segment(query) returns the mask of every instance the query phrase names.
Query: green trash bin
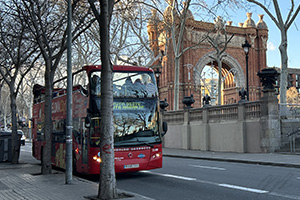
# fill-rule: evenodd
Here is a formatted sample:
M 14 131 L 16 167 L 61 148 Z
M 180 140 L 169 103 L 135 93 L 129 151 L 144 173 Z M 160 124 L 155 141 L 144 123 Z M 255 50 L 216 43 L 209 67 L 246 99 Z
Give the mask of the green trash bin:
M 11 132 L 5 131 L 1 131 L 0 134 L 0 162 L 11 161 L 12 159 L 12 136 Z

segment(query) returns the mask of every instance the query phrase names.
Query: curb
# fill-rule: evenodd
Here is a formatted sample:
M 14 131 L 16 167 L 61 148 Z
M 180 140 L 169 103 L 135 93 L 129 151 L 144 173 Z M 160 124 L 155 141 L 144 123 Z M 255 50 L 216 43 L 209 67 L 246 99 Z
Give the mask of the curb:
M 166 154 L 166 153 L 162 155 L 168 157 L 180 158 L 197 159 L 202 160 L 217 161 L 228 162 L 237 163 L 252 164 L 259 165 L 274 166 L 283 167 L 296 168 L 300 168 L 300 164 L 281 163 L 270 162 L 264 161 L 246 160 L 242 160 L 226 158 L 218 158 L 208 157 L 190 156 L 186 156 L 178 155 Z

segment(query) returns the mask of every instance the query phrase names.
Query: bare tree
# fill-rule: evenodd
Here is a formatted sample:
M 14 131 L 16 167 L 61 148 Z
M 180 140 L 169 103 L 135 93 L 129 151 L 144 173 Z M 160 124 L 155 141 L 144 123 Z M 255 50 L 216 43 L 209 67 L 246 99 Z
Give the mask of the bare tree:
M 175 75 L 174 80 L 174 110 L 178 110 L 179 108 L 179 60 L 182 55 L 188 50 L 192 48 L 193 47 L 190 47 L 183 49 L 182 45 L 187 17 L 187 12 L 189 11 L 189 7 L 191 2 L 191 0 L 187 0 L 184 5 L 183 10 L 181 13 L 178 10 L 178 1 L 176 0 L 170 0 L 168 1 L 169 5 L 166 9 L 164 22 L 169 30 L 170 31 L 171 43 L 173 48 L 174 54 Z M 200 38 L 200 42 L 196 45 L 199 45 L 205 38 L 201 39 Z
M 119 64 L 120 62 L 131 65 L 150 66 L 146 64 L 149 64 L 151 59 L 156 60 L 161 56 L 154 58 L 154 54 L 150 48 L 146 26 L 149 18 L 150 8 L 156 7 L 155 6 L 147 4 L 143 1 L 136 1 L 130 0 L 128 1 L 118 1 L 114 7 L 113 17 L 110 24 L 110 44 L 111 60 L 113 64 Z M 75 41 L 75 55 L 77 55 L 76 59 L 78 60 L 77 65 L 79 66 L 86 63 L 96 63 L 100 61 L 99 57 L 100 41 L 99 30 L 94 23 L 94 25 L 80 36 L 79 40 Z M 98 0 L 94 2 L 99 2 Z
M 186 17 L 186 13 L 189 7 L 191 0 L 188 0 L 185 7 L 184 15 L 180 15 L 179 23 L 180 22 L 179 34 L 175 33 L 178 31 L 176 21 L 176 16 L 178 12 L 176 10 L 177 5 L 177 1 L 173 0 L 169 2 L 169 9 L 171 10 L 170 21 L 171 19 L 170 33 L 171 31 L 172 44 L 175 58 L 175 68 L 174 89 L 174 110 L 178 110 L 179 108 L 179 59 L 183 53 L 182 50 L 182 44 L 183 36 L 185 28 Z
M 76 66 L 81 67 L 85 64 L 94 63 L 98 63 L 100 60 L 99 54 L 101 53 L 99 52 L 100 46 L 100 40 L 98 24 L 94 23 L 93 25 L 82 34 L 78 37 L 76 41 L 74 41 L 74 47 L 72 53 L 73 60 L 73 64 Z
M 39 56 L 36 49 L 35 43 L 33 43 L 28 39 L 28 35 L 29 31 L 23 19 L 19 13 L 19 6 L 16 1 L 9 2 L 3 1 L 1 7 L 2 9 L 0 23 L 0 41 L 2 49 L 1 53 L 0 68 L 0 72 L 5 82 L 9 85 L 10 95 L 10 104 L 12 115 L 12 163 L 17 164 L 19 159 L 20 148 L 19 139 L 17 133 L 17 106 L 16 101 L 17 95 L 23 80 L 25 76 L 33 67 L 35 62 Z
M 67 2 L 63 1 L 51 1 L 45 0 L 41 1 L 29 0 L 22 0 L 22 5 L 24 8 L 22 12 L 24 19 L 29 27 L 32 35 L 40 50 L 45 64 L 45 72 L 44 76 L 45 80 L 45 128 L 45 140 L 46 142 L 42 152 L 42 166 L 41 170 L 42 174 L 48 174 L 52 173 L 51 158 L 52 116 L 51 110 L 52 104 L 52 96 L 54 76 L 60 61 L 67 47 L 66 41 L 67 35 Z M 72 34 L 74 40 L 83 32 L 91 26 L 95 19 L 91 17 L 89 8 L 79 0 L 74 0 L 72 6 L 72 13 L 74 13 L 73 21 L 75 25 Z
M 297 7 L 295 11 L 295 4 L 294 0 L 290 1 L 291 5 L 288 13 L 286 19 L 283 19 L 279 4 L 278 5 L 278 0 L 271 0 L 273 3 L 275 14 L 272 14 L 269 7 L 267 6 L 271 2 L 267 2 L 264 4 L 255 0 L 247 0 L 247 1 L 255 4 L 262 8 L 268 15 L 279 29 L 281 34 L 281 42 L 279 48 L 279 49 L 281 56 L 281 63 L 280 84 L 280 104 L 282 105 L 286 104 L 287 100 L 286 98 L 287 86 L 287 79 L 288 71 L 287 73 L 288 65 L 288 56 L 287 51 L 288 41 L 287 34 L 288 30 L 296 18 L 300 10 L 300 3 Z M 283 114 L 282 111 L 281 114 Z
M 110 32 L 110 24 L 114 3 L 114 1 L 108 0 L 100 0 L 101 11 L 100 14 L 100 25 L 101 51 L 102 71 L 101 75 L 102 79 L 101 86 L 103 88 L 101 98 L 101 109 L 102 113 L 101 118 L 101 136 L 100 149 L 101 155 L 103 162 L 100 167 L 100 180 L 98 197 L 102 199 L 111 199 L 117 197 L 116 188 L 116 183 L 114 165 L 114 143 L 113 134 L 114 130 L 113 123 L 113 94 L 112 71 L 112 66 L 110 58 L 110 44 L 109 40 Z
M 17 103 L 19 108 L 21 105 L 27 114 L 28 130 L 27 137 L 31 139 L 32 137 L 32 112 L 33 100 L 33 96 L 32 89 L 35 84 L 39 84 L 43 85 L 42 80 L 43 82 L 43 66 L 40 64 L 36 63 L 32 69 L 30 71 L 24 78 L 23 83 L 22 81 L 23 86 L 22 86 L 18 96 L 18 100 Z
M 112 57 L 113 63 L 117 63 L 117 61 L 121 61 L 132 65 L 136 65 L 145 66 L 148 61 L 150 60 L 153 55 L 152 49 L 150 49 L 146 27 L 149 16 L 149 12 L 146 11 L 149 10 L 149 6 L 141 2 L 130 0 L 132 1 L 121 1 L 115 5 L 114 19 L 113 17 L 111 24 L 112 29 L 111 34 L 111 51 L 114 56 Z
M 153 53 L 149 47 L 149 44 L 146 26 L 149 16 L 149 12 L 147 12 L 149 6 L 137 1 L 130 0 L 128 1 L 119 1 L 115 4 L 114 9 L 113 17 L 110 24 L 110 44 L 111 60 L 113 64 L 125 63 L 131 65 L 136 65 L 145 66 L 153 56 Z M 95 63 L 99 61 L 100 38 L 99 34 L 99 30 L 96 26 L 92 26 L 80 39 L 84 42 L 75 46 L 78 46 L 78 50 L 86 55 L 93 55 L 94 59 L 85 59 L 89 56 L 82 57 L 82 60 L 86 60 L 90 63 Z M 97 58 L 94 55 L 97 53 Z M 87 54 L 86 52 L 90 52 Z
M 112 199 L 117 197 L 116 186 L 115 172 L 114 159 L 114 138 L 113 134 L 114 130 L 113 123 L 113 94 L 112 71 L 113 69 L 110 58 L 110 24 L 114 5 L 115 1 L 107 0 L 100 0 L 100 14 L 96 7 L 94 0 L 88 0 L 91 6 L 94 14 L 99 24 L 100 29 L 101 53 L 102 70 L 101 77 L 101 88 L 104 88 L 101 91 L 101 120 L 100 124 L 101 130 L 100 153 L 102 161 L 100 167 L 100 176 L 99 185 L 98 198 L 103 199 Z
M 212 59 L 218 62 L 218 105 L 221 105 L 221 96 L 222 72 L 222 61 L 225 55 L 224 53 L 227 48 L 228 43 L 230 42 L 234 35 L 232 35 L 228 38 L 225 25 L 221 17 L 217 17 L 215 21 L 215 27 L 213 33 L 215 33 L 215 35 L 213 36 L 208 35 L 208 41 L 211 45 L 216 51 L 214 56 L 211 56 Z

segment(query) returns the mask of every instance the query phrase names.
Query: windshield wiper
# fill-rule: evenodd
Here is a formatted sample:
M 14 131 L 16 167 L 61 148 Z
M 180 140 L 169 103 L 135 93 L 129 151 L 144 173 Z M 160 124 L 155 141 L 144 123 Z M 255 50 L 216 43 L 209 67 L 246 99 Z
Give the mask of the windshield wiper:
M 137 141 L 148 146 L 152 148 L 154 148 L 154 146 L 153 145 L 143 141 Z

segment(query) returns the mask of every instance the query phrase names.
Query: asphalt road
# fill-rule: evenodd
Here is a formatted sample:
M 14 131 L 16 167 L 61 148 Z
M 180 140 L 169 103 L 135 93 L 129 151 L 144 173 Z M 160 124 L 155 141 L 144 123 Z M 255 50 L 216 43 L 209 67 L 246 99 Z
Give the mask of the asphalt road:
M 166 200 L 172 199 L 173 200 L 197 200 L 227 200 L 239 199 L 247 200 L 260 199 L 265 200 L 300 199 L 300 169 L 270 166 L 266 166 L 225 162 L 211 161 L 192 159 L 164 157 L 163 168 L 149 171 L 144 171 L 136 173 L 120 174 L 117 175 L 117 188 L 149 197 L 149 199 Z M 26 143 L 26 145 L 21 147 L 21 162 L 38 163 L 31 155 L 31 144 Z
M 193 199 L 217 200 L 218 199 L 244 199 L 242 200 L 251 199 L 268 199 L 272 200 L 281 199 L 300 199 L 300 169 L 269 166 L 265 166 L 244 164 L 190 159 L 164 157 L 164 168 L 155 170 L 128 174 L 119 174 L 117 177 L 117 188 L 141 194 L 150 198 L 161 200 L 170 199 L 174 200 Z

